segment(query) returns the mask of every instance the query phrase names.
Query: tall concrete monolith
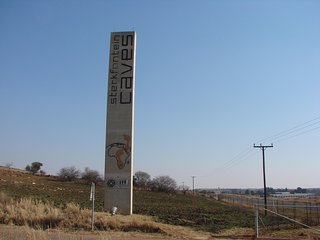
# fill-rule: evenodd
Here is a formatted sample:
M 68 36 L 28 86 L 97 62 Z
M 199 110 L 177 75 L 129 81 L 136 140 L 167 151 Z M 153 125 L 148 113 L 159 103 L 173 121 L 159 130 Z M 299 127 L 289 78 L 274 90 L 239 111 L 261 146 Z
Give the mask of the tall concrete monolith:
M 132 214 L 133 182 L 133 150 L 134 104 L 135 68 L 135 60 L 136 32 L 112 32 L 110 40 L 109 70 L 108 75 L 107 119 L 106 136 L 105 163 L 105 186 L 104 207 L 106 211 L 110 211 L 113 207 L 117 207 L 119 213 L 124 214 Z

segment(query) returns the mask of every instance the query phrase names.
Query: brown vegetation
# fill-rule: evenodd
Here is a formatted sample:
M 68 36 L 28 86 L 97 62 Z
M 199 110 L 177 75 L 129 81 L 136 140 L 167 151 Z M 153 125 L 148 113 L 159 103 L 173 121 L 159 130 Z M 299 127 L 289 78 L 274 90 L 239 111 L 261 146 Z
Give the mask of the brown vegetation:
M 236 206 L 231 206 L 207 197 L 188 194 L 170 193 L 143 191 L 134 190 L 134 211 L 136 215 L 130 216 L 112 215 L 102 212 L 103 200 L 103 184 L 98 183 L 96 190 L 96 201 L 95 228 L 99 234 L 117 231 L 135 233 L 139 232 L 158 233 L 166 234 L 156 234 L 156 238 L 165 236 L 165 239 L 173 238 L 196 239 L 209 239 L 226 236 L 253 236 L 254 232 L 253 228 L 254 216 L 250 210 Z M 90 186 L 86 181 L 80 180 L 69 182 L 61 182 L 57 177 L 36 175 L 17 170 L 0 168 L 0 220 L 0 224 L 11 224 L 30 227 L 38 229 L 47 229 L 46 232 L 66 230 L 91 230 L 91 214 L 89 196 Z M 310 233 L 301 230 L 298 234 L 305 237 Z M 271 232 L 276 233 L 282 232 L 278 229 Z M 261 234 L 268 236 L 261 228 Z M 11 238 L 15 239 L 26 239 L 24 238 Z
M 66 206 L 56 207 L 52 204 L 26 198 L 16 201 L 2 193 L 0 193 L 0 223 L 7 224 L 11 224 L 23 226 L 30 226 L 38 229 L 42 229 L 58 227 L 61 228 L 91 230 L 91 209 L 81 209 L 76 203 L 68 203 Z M 111 216 L 110 214 L 101 212 L 95 214 L 95 221 L 94 228 L 100 230 L 114 230 L 131 231 L 154 232 L 161 232 L 160 228 L 149 218 L 137 215 L 128 217 L 118 216 Z

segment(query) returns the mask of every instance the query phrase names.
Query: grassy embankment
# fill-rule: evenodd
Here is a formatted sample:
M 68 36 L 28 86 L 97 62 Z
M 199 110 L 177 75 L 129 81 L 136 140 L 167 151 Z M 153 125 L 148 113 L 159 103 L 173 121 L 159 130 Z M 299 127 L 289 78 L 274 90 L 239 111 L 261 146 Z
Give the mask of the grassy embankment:
M 0 223 L 6 223 L 10 221 L 17 224 L 40 225 L 43 227 L 72 227 L 77 228 L 90 229 L 91 217 L 89 195 L 90 185 L 82 181 L 70 182 L 61 182 L 56 177 L 39 176 L 17 171 L 9 171 L 0 168 L 0 192 L 4 193 L 1 198 L 2 210 L 0 218 Z M 175 194 L 158 193 L 146 191 L 134 191 L 134 213 L 142 215 L 152 216 L 159 222 L 183 226 L 189 226 L 197 229 L 211 232 L 215 232 L 235 227 L 252 227 L 254 219 L 253 213 L 242 208 L 229 206 L 220 202 L 200 196 L 184 195 L 179 193 Z M 139 216 L 139 219 L 135 216 L 128 220 L 117 218 L 113 218 L 107 214 L 103 213 L 96 213 L 96 229 L 103 229 L 137 230 L 151 232 L 159 232 L 160 230 L 158 226 L 152 224 L 149 218 Z M 103 188 L 102 184 L 98 184 L 96 188 L 96 211 L 102 211 L 103 203 Z M 11 213 L 11 218 L 7 216 Z

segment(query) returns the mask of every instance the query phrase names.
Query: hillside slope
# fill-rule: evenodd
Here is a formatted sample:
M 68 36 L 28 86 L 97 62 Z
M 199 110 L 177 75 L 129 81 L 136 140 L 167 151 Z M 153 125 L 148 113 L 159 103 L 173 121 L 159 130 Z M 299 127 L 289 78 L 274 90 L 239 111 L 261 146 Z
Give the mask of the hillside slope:
M 226 229 L 236 227 L 253 227 L 254 218 L 253 213 L 242 208 L 229 206 L 215 200 L 199 196 L 195 196 L 188 194 L 184 195 L 180 193 L 162 193 L 146 191 L 140 191 L 134 190 L 134 213 L 138 214 L 154 216 L 160 222 L 183 226 L 188 226 L 205 231 L 216 232 Z M 0 191 L 15 199 L 30 198 L 52 203 L 56 206 L 64 205 L 71 202 L 77 203 L 83 208 L 90 208 L 89 194 L 91 185 L 81 180 L 70 182 L 61 182 L 56 177 L 35 175 L 26 172 L 13 170 L 4 168 L 0 168 Z M 103 184 L 99 183 L 96 188 L 96 211 L 103 211 Z

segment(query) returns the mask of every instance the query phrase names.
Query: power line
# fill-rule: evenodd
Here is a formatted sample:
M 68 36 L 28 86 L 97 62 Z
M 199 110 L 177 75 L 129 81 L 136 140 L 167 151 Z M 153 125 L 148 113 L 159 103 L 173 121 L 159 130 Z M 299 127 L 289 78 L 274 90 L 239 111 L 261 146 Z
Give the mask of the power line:
M 300 131 L 306 128 L 316 125 L 320 123 L 320 117 L 318 117 L 313 119 L 297 125 L 286 130 L 280 132 L 271 136 L 264 138 L 255 142 L 264 142 L 268 141 L 275 142 L 276 139 L 282 138 Z M 314 130 L 318 128 L 315 128 L 311 130 Z M 302 134 L 297 134 L 297 136 L 300 135 Z
M 302 135 L 315 130 L 320 129 L 320 126 L 304 131 L 291 136 L 286 137 L 282 139 L 280 139 L 276 141 L 273 141 L 276 143 L 284 141 L 295 137 L 298 136 Z
M 268 137 L 267 137 L 255 142 L 263 142 L 268 141 L 276 143 L 284 141 L 307 133 L 315 130 L 320 129 L 320 116 L 305 122 L 301 123 L 290 128 Z M 248 147 L 223 164 L 215 169 L 210 173 L 205 175 L 199 176 L 200 177 L 205 177 L 210 176 L 215 173 L 223 171 L 232 167 L 246 160 L 250 157 L 255 153 L 251 147 Z M 315 127 L 311 128 L 309 128 L 313 126 Z
M 247 147 L 242 151 L 226 162 L 212 171 L 208 174 L 200 176 L 198 177 L 205 177 L 210 176 L 215 173 L 223 170 L 228 169 L 233 166 L 240 162 L 240 161 L 245 160 L 250 156 L 253 154 L 249 155 L 254 150 L 250 147 Z

